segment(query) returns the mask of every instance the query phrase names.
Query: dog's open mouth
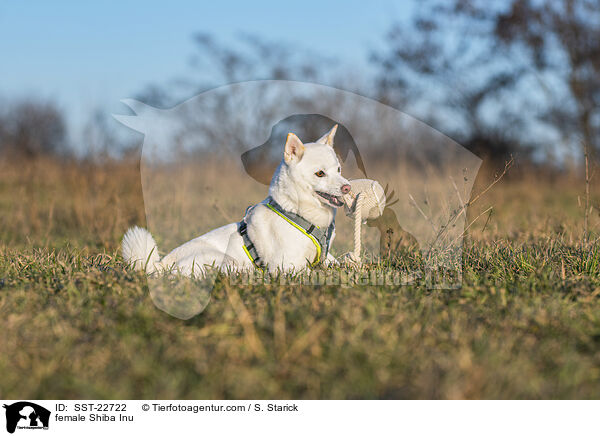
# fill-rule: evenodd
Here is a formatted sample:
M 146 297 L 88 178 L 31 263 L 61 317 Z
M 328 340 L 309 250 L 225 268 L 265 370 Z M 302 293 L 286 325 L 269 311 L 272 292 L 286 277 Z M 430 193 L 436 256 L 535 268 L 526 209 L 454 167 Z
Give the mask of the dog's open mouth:
M 328 201 L 329 204 L 335 207 L 340 207 L 344 205 L 344 204 L 341 198 L 327 193 L 316 191 L 317 194 L 321 197 Z

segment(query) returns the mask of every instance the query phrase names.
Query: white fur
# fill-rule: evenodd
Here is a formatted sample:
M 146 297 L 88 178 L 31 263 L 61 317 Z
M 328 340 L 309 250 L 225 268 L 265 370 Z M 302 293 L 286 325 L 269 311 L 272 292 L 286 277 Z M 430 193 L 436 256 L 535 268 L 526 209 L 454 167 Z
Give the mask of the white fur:
M 339 172 L 340 164 L 332 147 L 336 126 L 315 143 L 304 144 L 293 134 L 289 134 L 285 145 L 284 158 L 275 172 L 269 188 L 269 195 L 281 205 L 284 210 L 296 213 L 321 228 L 327 228 L 335 218 L 336 208 L 315 192 L 319 191 L 339 197 L 343 194 L 341 187 L 350 183 Z M 147 230 L 136 227 L 129 229 L 123 239 L 122 250 L 125 261 L 133 264 L 138 269 L 146 268 L 147 272 L 176 269 L 179 273 L 190 276 L 203 273 L 205 265 L 213 265 L 223 268 L 250 269 L 254 267 L 242 248 L 243 240 L 237 231 L 237 223 L 232 223 L 211 231 L 184 244 L 170 252 L 163 259 L 159 259 L 155 241 Z M 307 237 L 267 207 L 264 200 L 251 209 L 246 218 L 249 236 L 269 270 L 298 271 L 304 269 L 316 257 L 316 247 Z M 336 262 L 330 253 L 326 262 Z M 316 177 L 317 171 L 323 171 L 326 176 Z
M 154 271 L 156 266 L 160 260 L 157 245 L 151 234 L 145 229 L 136 226 L 129 229 L 124 235 L 122 243 L 122 250 L 123 258 L 137 271 L 146 269 L 149 272 Z

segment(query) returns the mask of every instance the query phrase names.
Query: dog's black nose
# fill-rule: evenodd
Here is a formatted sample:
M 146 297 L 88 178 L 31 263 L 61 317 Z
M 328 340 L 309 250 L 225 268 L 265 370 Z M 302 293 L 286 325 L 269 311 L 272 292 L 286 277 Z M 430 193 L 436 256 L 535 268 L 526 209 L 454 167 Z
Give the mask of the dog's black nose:
M 344 195 L 350 192 L 351 188 L 352 187 L 348 184 L 344 184 L 346 185 L 342 185 L 341 190 L 342 194 L 344 194 Z

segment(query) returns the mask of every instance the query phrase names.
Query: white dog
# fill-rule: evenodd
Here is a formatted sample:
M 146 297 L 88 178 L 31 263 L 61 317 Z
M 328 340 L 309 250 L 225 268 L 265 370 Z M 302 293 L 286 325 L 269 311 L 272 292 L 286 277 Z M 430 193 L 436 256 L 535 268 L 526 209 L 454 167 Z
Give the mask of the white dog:
M 343 206 L 342 196 L 351 190 L 349 181 L 342 176 L 340 163 L 333 149 L 333 141 L 337 124 L 331 130 L 314 143 L 303 144 L 295 134 L 289 133 L 286 141 L 283 158 L 271 181 L 268 198 L 249 209 L 241 222 L 229 224 L 211 231 L 182 245 L 160 259 L 155 241 L 147 230 L 137 227 L 130 228 L 123 237 L 122 250 L 124 259 L 138 270 L 145 270 L 149 273 L 171 269 L 188 276 L 205 273 L 205 265 L 237 269 L 264 268 L 272 272 L 278 269 L 285 271 L 299 271 L 311 264 L 336 262 L 329 251 L 334 235 L 334 223 L 337 208 Z

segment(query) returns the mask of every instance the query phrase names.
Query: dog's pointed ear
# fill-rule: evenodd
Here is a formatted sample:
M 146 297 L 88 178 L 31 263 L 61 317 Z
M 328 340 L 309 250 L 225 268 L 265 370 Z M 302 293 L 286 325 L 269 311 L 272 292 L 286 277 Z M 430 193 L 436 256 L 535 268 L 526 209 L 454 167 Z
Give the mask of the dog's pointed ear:
M 303 155 L 305 148 L 303 144 L 297 136 L 293 133 L 288 133 L 285 146 L 284 155 L 284 159 L 286 163 L 296 162 L 300 161 Z
M 334 138 L 339 124 L 335 124 L 332 129 L 316 141 L 317 143 L 326 145 L 333 146 L 334 142 Z

